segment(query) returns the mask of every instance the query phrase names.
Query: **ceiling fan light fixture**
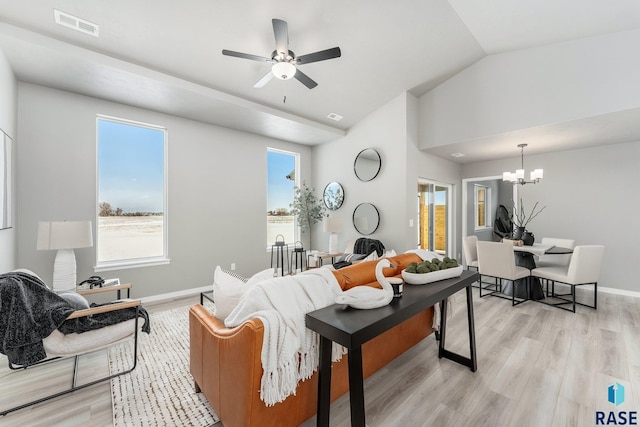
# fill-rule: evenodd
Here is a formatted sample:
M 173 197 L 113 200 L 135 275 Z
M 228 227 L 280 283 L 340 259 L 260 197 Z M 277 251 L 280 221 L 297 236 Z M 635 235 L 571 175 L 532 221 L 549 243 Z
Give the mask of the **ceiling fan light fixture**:
M 272 67 L 272 71 L 275 77 L 282 80 L 287 80 L 291 78 L 295 75 L 296 71 L 296 67 L 292 64 L 288 62 L 276 62 Z

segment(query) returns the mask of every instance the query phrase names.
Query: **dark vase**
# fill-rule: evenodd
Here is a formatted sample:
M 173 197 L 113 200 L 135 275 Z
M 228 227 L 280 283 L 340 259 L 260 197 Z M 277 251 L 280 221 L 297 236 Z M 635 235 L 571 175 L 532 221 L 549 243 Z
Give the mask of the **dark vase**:
M 533 245 L 533 244 L 535 240 L 534 234 L 528 231 L 525 231 L 522 235 L 522 240 L 524 245 L 529 246 Z
M 512 236 L 513 240 L 521 240 L 524 232 L 525 232 L 525 227 L 516 226 L 515 225 L 513 229 Z

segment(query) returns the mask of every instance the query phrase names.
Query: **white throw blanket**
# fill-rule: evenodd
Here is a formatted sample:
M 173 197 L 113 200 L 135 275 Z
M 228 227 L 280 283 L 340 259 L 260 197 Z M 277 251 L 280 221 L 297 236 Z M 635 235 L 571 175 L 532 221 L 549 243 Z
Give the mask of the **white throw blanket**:
M 296 275 L 270 279 L 257 283 L 245 292 L 238 305 L 229 315 L 224 322 L 227 327 L 235 327 L 252 318 L 259 318 L 264 326 L 264 338 L 261 356 L 263 371 L 260 394 L 261 398 L 268 407 L 286 399 L 290 394 L 294 394 L 299 381 L 310 378 L 318 366 L 319 336 L 305 327 L 305 314 L 312 311 L 334 304 L 335 296 L 342 291 L 334 275 L 327 269 L 319 268 Z M 346 353 L 346 349 L 334 343 L 331 360 L 337 361 Z

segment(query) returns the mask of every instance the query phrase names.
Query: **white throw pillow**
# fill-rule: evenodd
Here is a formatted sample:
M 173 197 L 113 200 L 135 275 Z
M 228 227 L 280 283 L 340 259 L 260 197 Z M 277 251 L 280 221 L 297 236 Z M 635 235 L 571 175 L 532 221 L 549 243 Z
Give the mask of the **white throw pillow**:
M 273 277 L 274 269 L 270 268 L 257 273 L 250 278 L 246 279 L 232 272 L 223 269 L 217 265 L 214 275 L 213 291 L 214 307 L 214 316 L 222 321 L 229 315 L 238 304 L 241 298 L 248 288 L 262 281 Z
M 368 255 L 368 256 L 363 259 L 363 261 L 374 261 L 379 259 L 379 258 L 376 251 L 375 250 Z

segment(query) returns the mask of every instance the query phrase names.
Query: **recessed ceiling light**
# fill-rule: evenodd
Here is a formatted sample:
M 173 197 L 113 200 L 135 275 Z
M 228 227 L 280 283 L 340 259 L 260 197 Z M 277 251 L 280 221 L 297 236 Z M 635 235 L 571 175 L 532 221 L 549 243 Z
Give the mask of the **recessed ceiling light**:
M 341 121 L 339 120 L 343 119 L 343 116 L 339 115 L 335 113 L 330 113 L 327 117 L 331 119 L 337 121 Z
M 56 23 L 58 24 L 77 31 L 97 37 L 99 36 L 99 26 L 96 24 L 61 11 L 54 9 L 54 18 Z
M 462 157 L 466 156 L 462 153 L 458 152 L 456 153 L 452 153 L 451 156 L 456 157 Z

